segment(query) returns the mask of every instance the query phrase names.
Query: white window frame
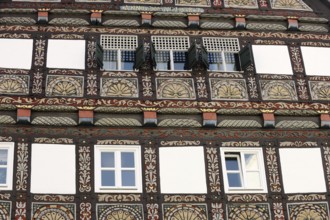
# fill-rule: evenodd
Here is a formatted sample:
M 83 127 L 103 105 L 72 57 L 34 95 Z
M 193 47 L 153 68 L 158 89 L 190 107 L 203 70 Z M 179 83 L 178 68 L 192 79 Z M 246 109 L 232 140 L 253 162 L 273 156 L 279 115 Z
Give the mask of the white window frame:
M 230 72 L 239 72 L 239 70 L 229 70 L 227 69 L 227 65 L 225 57 L 225 53 L 227 53 L 238 54 L 240 50 L 240 47 L 238 38 L 231 38 L 211 37 L 202 37 L 203 45 L 209 54 L 210 53 L 220 53 L 222 62 L 223 70 L 219 70 L 221 69 L 219 68 L 216 70 L 211 70 L 209 71 L 221 72 L 225 71 Z M 234 64 L 236 67 L 236 62 Z
M 183 70 L 179 70 L 175 69 L 174 56 L 174 52 L 186 52 L 189 50 L 190 44 L 189 37 L 187 36 L 152 36 L 151 39 L 154 45 L 156 53 L 156 55 L 158 51 L 162 51 L 169 52 L 170 58 L 170 69 L 166 70 L 162 69 L 157 69 L 157 71 L 186 71 L 185 69 Z
M 226 193 L 267 193 L 267 185 L 264 165 L 264 161 L 262 148 L 233 148 L 221 147 L 220 150 L 221 162 L 223 173 L 224 185 Z M 258 171 L 260 175 L 260 188 L 251 188 L 247 187 L 246 178 L 246 173 L 249 172 L 245 167 L 244 158 L 244 154 L 254 154 L 257 156 L 258 166 L 258 170 L 252 172 Z M 227 173 L 233 173 L 233 171 L 227 171 L 226 166 L 226 157 L 235 157 L 238 159 L 239 163 L 240 174 L 242 183 L 242 187 L 229 187 L 228 176 L 227 178 Z
M 101 35 L 100 38 L 100 43 L 104 51 L 104 55 L 107 51 L 116 51 L 117 55 L 117 59 L 116 62 L 117 68 L 115 69 L 106 69 L 103 67 L 104 70 L 111 71 L 134 71 L 134 69 L 122 69 L 121 64 L 122 66 L 121 55 L 123 51 L 132 51 L 135 53 L 136 49 L 138 46 L 138 37 L 135 35 Z M 105 63 L 104 59 L 102 63 Z
M 142 193 L 142 182 L 141 159 L 141 145 L 94 145 L 94 161 L 95 173 L 94 171 L 95 177 L 95 192 L 125 192 L 129 193 L 131 192 Z M 135 177 L 135 181 L 136 185 L 132 187 L 121 186 L 121 172 L 120 159 L 120 152 L 134 152 Z M 101 170 L 102 172 L 101 163 L 101 152 L 115 152 L 115 178 L 116 182 L 114 187 L 102 186 L 101 179 Z
M 13 174 L 13 169 L 14 153 L 14 143 L 12 142 L 0 142 L 0 149 L 3 150 L 8 150 L 7 159 L 7 165 L 0 165 L 1 168 L 5 167 L 7 168 L 6 179 L 6 183 L 4 184 L 0 184 L 0 190 L 12 190 Z

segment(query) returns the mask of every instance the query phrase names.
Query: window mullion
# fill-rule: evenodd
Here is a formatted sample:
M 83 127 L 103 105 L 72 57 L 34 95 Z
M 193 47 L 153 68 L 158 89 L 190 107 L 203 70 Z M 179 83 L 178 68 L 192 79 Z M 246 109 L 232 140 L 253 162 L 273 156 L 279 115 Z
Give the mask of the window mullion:
M 170 50 L 170 68 L 171 66 L 170 70 L 174 70 L 174 59 L 173 50 Z
M 241 168 L 240 166 L 242 178 L 242 184 L 243 188 L 246 188 L 246 182 L 245 184 L 246 178 L 246 169 L 245 162 L 244 153 L 240 153 L 240 162 Z
M 225 72 L 226 70 L 227 72 L 227 66 L 226 62 L 225 55 L 224 51 L 221 51 L 222 64 Z
M 115 154 L 115 182 L 116 187 L 120 187 L 122 186 L 121 179 L 121 153 L 120 151 L 116 151 Z
M 117 52 L 117 65 L 118 65 L 117 69 L 119 70 L 123 69 L 121 67 L 121 49 L 118 49 Z

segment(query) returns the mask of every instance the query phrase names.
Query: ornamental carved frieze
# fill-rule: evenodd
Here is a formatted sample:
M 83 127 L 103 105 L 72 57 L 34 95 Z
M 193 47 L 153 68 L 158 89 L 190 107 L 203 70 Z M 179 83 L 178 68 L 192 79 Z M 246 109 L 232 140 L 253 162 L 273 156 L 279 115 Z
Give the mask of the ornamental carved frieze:
M 159 214 L 159 205 L 157 204 L 147 204 L 147 218 L 145 219 L 150 220 L 158 220 L 160 219 Z
M 206 204 L 163 204 L 163 219 L 166 220 L 170 220 L 175 219 L 175 216 L 185 216 L 184 220 L 185 219 L 192 219 L 207 220 L 207 208 Z
M 74 196 L 58 195 L 34 195 L 33 199 L 36 201 L 54 202 L 73 202 L 74 200 Z
M 206 200 L 206 196 L 204 195 L 165 195 L 164 198 L 164 202 L 205 202 Z
M 214 100 L 246 100 L 248 99 L 247 88 L 246 83 L 244 79 L 226 79 L 210 78 L 211 92 L 211 98 Z
M 328 188 L 330 188 L 330 147 L 323 147 L 323 151 L 325 164 L 326 168 L 326 176 L 327 180 Z
M 270 191 L 273 192 L 281 192 L 282 190 L 279 173 L 278 156 L 277 156 L 275 148 L 268 147 L 270 148 L 266 148 L 266 163 L 269 174 L 268 176 L 270 187 Z
M 87 67 L 90 68 L 97 68 L 96 55 L 96 41 L 88 41 L 87 44 Z
M 57 203 L 59 204 L 53 203 L 32 203 L 32 219 L 37 220 L 42 220 L 47 219 L 54 220 L 58 219 L 65 220 L 75 220 L 76 218 L 75 213 L 76 215 L 76 208 L 75 204 L 69 203 Z
M 91 175 L 92 177 L 91 170 L 91 150 L 89 146 L 79 146 L 79 151 L 78 149 L 79 155 L 79 191 L 82 192 L 90 192 L 92 188 L 91 185 Z
M 220 178 L 219 163 L 219 159 L 217 150 L 218 149 L 209 147 L 207 148 L 206 149 L 207 163 L 207 167 L 209 182 L 211 192 L 221 192 L 220 186 Z
M 288 219 L 302 220 L 309 219 L 329 219 L 329 211 L 328 204 L 325 202 L 320 202 L 318 203 L 289 203 L 287 204 L 288 210 Z
M 211 210 L 212 216 L 212 220 L 224 220 L 224 211 L 221 203 L 211 203 Z
M 101 84 L 100 95 L 103 97 L 125 97 L 136 98 L 139 96 L 138 91 L 138 81 L 137 79 L 125 78 L 103 78 L 102 76 L 101 80 Z
M 38 39 L 40 40 L 36 40 L 35 45 L 36 49 L 35 50 L 35 55 L 34 59 L 35 59 L 34 65 L 36 66 L 40 66 L 40 67 L 44 65 L 45 63 L 45 54 L 46 40 L 44 40 Z
M 84 203 L 80 203 L 80 220 L 92 220 L 92 204 L 88 202 L 82 202 Z
M 257 0 L 224 0 L 224 5 L 225 7 L 236 8 L 258 8 L 258 5 Z
M 173 78 L 169 79 L 165 78 L 157 78 L 156 80 L 157 94 L 157 98 L 160 99 L 195 99 L 196 97 L 193 79 L 183 78 Z
M 322 194 L 297 194 L 295 195 L 288 195 L 288 201 L 317 201 L 326 200 L 326 195 Z
M 289 80 L 283 81 L 275 80 L 260 80 L 259 82 L 260 84 L 261 92 L 263 100 L 297 100 L 297 95 L 296 88 L 294 82 L 295 81 Z
M 149 193 L 156 193 L 157 191 L 157 168 L 156 170 L 157 164 L 157 158 L 156 149 L 151 147 L 147 147 L 149 148 L 145 148 L 144 154 L 145 164 L 145 176 L 146 192 Z
M 309 83 L 310 93 L 313 101 L 314 100 L 330 100 L 330 84 L 329 82 L 319 81 L 310 81 Z
M 35 71 L 37 72 L 33 73 L 32 92 L 34 94 L 41 94 L 43 89 L 42 87 L 44 86 L 42 86 L 43 80 L 43 73 L 40 71 Z
M 142 84 L 143 96 L 146 97 L 152 97 L 154 93 L 153 92 L 152 87 L 151 76 L 145 75 L 146 76 L 142 76 Z
M 207 98 L 208 96 L 207 88 L 205 80 L 205 77 L 196 77 L 197 87 L 197 93 L 199 98 Z
M 29 93 L 29 76 L 21 75 L 0 75 L 0 92 L 1 94 L 16 95 L 28 95 Z
M 283 204 L 281 203 L 273 203 L 273 207 L 274 217 L 276 220 L 281 220 L 285 219 L 284 214 Z
M 58 96 L 63 97 L 83 97 L 84 85 L 84 77 L 82 76 L 65 76 L 49 75 L 47 76 L 46 85 L 46 96 L 50 96 L 54 97 Z
M 17 156 L 17 163 L 16 182 L 16 190 L 21 191 L 26 191 L 27 189 L 28 179 L 28 169 L 29 165 L 28 160 L 29 159 L 28 144 L 26 143 L 20 142 L 16 145 L 18 145 L 16 154 Z
M 247 219 L 266 220 L 271 219 L 270 210 L 269 204 L 263 203 L 257 203 L 255 204 L 228 204 L 227 207 L 228 216 L 228 220 Z
M 105 203 L 112 202 L 140 202 L 141 200 L 141 195 L 137 194 L 99 194 L 101 195 L 97 195 L 97 200 L 100 202 L 107 202 Z
M 267 195 L 265 194 L 234 194 L 232 195 L 228 195 L 227 197 L 228 201 L 233 202 L 263 202 L 267 201 Z
M 117 219 L 128 220 L 132 219 L 137 220 L 143 220 L 143 209 L 142 205 L 132 204 L 97 204 L 96 209 L 97 215 L 97 219 L 100 220 L 115 220 Z
M 293 66 L 293 70 L 297 73 L 302 73 L 304 72 L 304 68 L 303 68 L 301 52 L 299 48 L 300 47 L 289 47 L 290 54 Z
M 201 6 L 199 7 L 207 6 L 211 6 L 210 0 L 176 0 L 176 5 L 185 6 Z
M 25 201 L 16 201 L 15 215 L 15 219 L 18 220 L 22 220 L 26 219 L 27 209 L 26 205 L 27 205 Z M 7 218 L 3 218 L 1 219 L 5 219 Z
M 87 90 L 87 95 L 97 95 L 98 88 L 97 87 L 97 75 L 95 74 L 88 74 L 87 77 L 87 86 L 86 84 Z

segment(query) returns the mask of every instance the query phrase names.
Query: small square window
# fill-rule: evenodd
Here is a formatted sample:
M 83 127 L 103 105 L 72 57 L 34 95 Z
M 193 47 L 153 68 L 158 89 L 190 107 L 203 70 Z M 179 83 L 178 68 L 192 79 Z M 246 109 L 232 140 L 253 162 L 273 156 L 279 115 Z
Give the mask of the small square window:
M 11 190 L 12 188 L 13 170 L 13 166 L 14 152 L 13 154 L 14 148 L 14 143 L 8 142 L 0 142 L 0 190 Z
M 142 192 L 141 175 L 141 161 L 140 146 L 124 146 L 102 145 L 95 145 L 95 192 Z
M 253 149 L 247 148 L 239 148 L 241 149 L 233 148 L 221 148 L 221 156 L 225 186 L 226 192 L 238 193 L 243 192 L 243 193 L 250 192 L 267 192 L 265 177 L 265 173 L 263 163 L 262 150 L 254 148 Z

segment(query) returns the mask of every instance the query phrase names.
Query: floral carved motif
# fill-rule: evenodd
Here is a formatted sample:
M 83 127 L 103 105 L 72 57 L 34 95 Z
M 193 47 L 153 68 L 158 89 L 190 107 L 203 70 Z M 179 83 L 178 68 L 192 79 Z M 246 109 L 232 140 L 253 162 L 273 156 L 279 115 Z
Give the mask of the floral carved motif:
M 197 93 L 199 98 L 207 98 L 208 95 L 207 92 L 205 80 L 205 77 L 198 77 L 196 78 L 197 84 Z
M 161 141 L 160 145 L 161 144 L 163 146 L 196 146 L 200 145 L 200 141 L 190 141 L 180 140 L 178 141 Z
M 249 94 L 251 98 L 253 98 L 257 99 L 259 97 L 257 89 L 257 85 L 256 81 L 254 77 L 248 77 L 248 83 L 247 83 L 249 90 Z
M 141 195 L 133 194 L 101 194 L 97 196 L 99 202 L 137 202 L 141 201 Z
M 33 80 L 32 93 L 37 94 L 41 94 L 42 92 L 42 87 L 43 77 L 43 73 L 42 73 L 38 71 L 34 73 L 33 74 Z
M 175 219 L 175 216 L 186 216 L 182 219 L 192 219 L 207 220 L 207 210 L 206 205 L 200 204 L 163 204 L 163 215 L 164 215 L 163 219 L 166 220 L 170 220 Z
M 267 195 L 263 194 L 245 194 L 241 195 L 239 194 L 236 194 L 232 195 L 227 195 L 228 201 L 235 202 L 258 202 L 267 201 Z
M 35 63 L 34 61 L 35 66 L 43 66 L 45 62 L 45 52 L 46 40 L 36 40 L 35 47 L 36 47 L 35 52 Z
M 138 205 L 118 204 L 98 204 L 97 207 L 97 219 L 100 220 L 128 220 L 134 219 L 135 220 L 143 220 L 143 210 L 142 205 Z
M 159 220 L 159 205 L 157 204 L 147 204 L 147 220 Z
M 97 75 L 95 74 L 88 74 L 87 77 L 87 95 L 97 95 L 97 83 L 96 78 L 97 80 Z
M 301 53 L 299 47 L 289 47 L 290 52 L 291 54 L 291 58 L 293 65 L 293 70 L 298 73 L 303 73 L 304 70 L 302 64 L 302 60 Z
M 328 187 L 330 188 L 330 147 L 323 147 L 324 153 L 324 157 L 326 168 L 326 175 L 328 183 Z
M 80 220 L 92 220 L 92 204 L 90 203 L 81 203 L 80 206 Z
M 12 137 L 8 136 L 9 137 L 1 136 L 0 137 L 0 141 L 7 142 L 8 142 L 12 141 Z
M 41 137 L 39 138 L 34 138 L 34 142 L 37 143 L 54 144 L 74 144 L 73 139 L 69 138 L 51 138 Z
M 28 144 L 26 143 L 18 143 L 17 154 L 17 168 L 16 179 L 17 177 L 16 184 L 16 190 L 27 190 L 27 186 L 28 170 Z
M 26 212 L 27 214 L 26 206 L 26 202 L 17 201 L 16 203 L 15 216 L 15 220 L 26 220 Z
M 291 219 L 299 220 L 312 219 L 329 219 L 328 206 L 328 204 L 324 202 L 325 203 L 319 202 L 321 203 L 298 203 L 288 204 L 288 218 Z
M 295 142 L 289 141 L 284 141 L 280 142 L 280 147 L 314 147 L 318 146 L 317 142 L 309 141 L 293 141 Z
M 315 201 L 326 200 L 326 195 L 316 194 L 300 194 L 296 195 L 292 195 L 290 196 L 289 194 L 288 199 L 290 201 Z
M 96 42 L 94 41 L 88 41 L 87 46 L 87 67 L 90 68 L 95 68 L 97 67 L 96 56 Z
M 156 149 L 154 148 L 148 147 L 150 148 L 146 148 L 144 153 L 145 165 L 145 174 L 146 188 L 146 192 L 148 193 L 157 192 L 157 177 L 156 160 L 157 158 L 156 153 Z
M 73 202 L 74 200 L 74 196 L 57 195 L 34 195 L 34 199 L 37 201 L 55 202 Z
M 204 195 L 197 196 L 193 195 L 165 195 L 164 198 L 164 202 L 202 202 L 206 201 L 206 196 Z
M 79 149 L 79 191 L 82 192 L 90 192 L 91 190 L 91 162 L 90 147 L 86 146 L 80 146 Z
M 81 97 L 83 96 L 84 86 L 83 88 L 84 77 L 80 76 L 63 76 L 49 75 L 47 76 L 46 89 L 46 96 L 64 96 L 69 97 L 67 96 L 74 97 Z
M 211 89 L 211 98 L 214 100 L 226 100 L 230 99 L 235 100 L 247 100 L 248 96 L 247 91 L 246 84 L 244 79 L 220 79 L 212 78 L 210 79 Z
M 195 6 L 210 6 L 210 1 L 208 0 L 177 0 L 176 3 L 176 5 L 184 5 L 188 6 L 186 5 L 190 6 L 194 5 Z
M 107 144 L 116 145 L 139 145 L 139 141 L 137 140 L 115 140 L 109 139 L 111 140 L 98 140 L 97 143 L 99 145 L 109 145 Z
M 273 203 L 274 216 L 275 220 L 283 220 L 285 219 L 284 214 L 283 206 L 282 203 Z
M 138 91 L 138 81 L 137 79 L 133 79 L 127 78 L 126 79 L 120 78 L 101 78 L 101 88 L 100 95 L 103 97 L 127 97 L 136 98 L 139 96 Z
M 196 98 L 195 91 L 192 79 L 179 78 L 171 79 L 159 78 L 156 80 L 157 88 L 157 98 L 160 99 L 194 99 Z
M 307 100 L 309 99 L 307 86 L 306 81 L 307 80 L 301 79 L 297 79 L 298 90 L 298 94 L 300 99 Z
M 227 206 L 228 210 L 228 220 L 245 219 L 266 220 L 270 219 L 270 212 L 269 205 L 267 204 L 230 204 Z
M 206 148 L 207 158 L 207 164 L 209 179 L 209 181 L 211 192 L 219 192 L 221 191 L 220 186 L 220 181 L 219 162 L 218 153 L 216 148 Z
M 152 88 L 151 77 L 149 76 L 142 76 L 142 80 L 143 92 L 143 96 L 146 97 L 151 97 L 153 94 Z
M 269 176 L 270 190 L 273 192 L 281 192 L 282 188 L 280 182 L 278 162 L 275 148 L 266 148 L 266 162 L 269 174 Z
M 222 207 L 222 204 L 220 203 L 211 203 L 211 210 L 212 216 L 212 220 L 224 220 L 224 211 Z
M 258 141 L 231 141 L 227 142 L 222 142 L 222 146 L 225 147 L 256 147 L 260 146 L 260 142 Z
M 9 193 L 3 193 L 5 194 L 1 193 L 0 195 L 0 199 L 4 199 L 9 200 L 11 196 Z

